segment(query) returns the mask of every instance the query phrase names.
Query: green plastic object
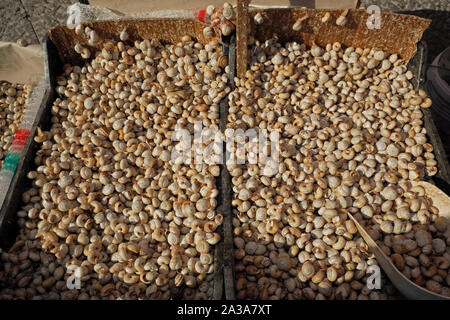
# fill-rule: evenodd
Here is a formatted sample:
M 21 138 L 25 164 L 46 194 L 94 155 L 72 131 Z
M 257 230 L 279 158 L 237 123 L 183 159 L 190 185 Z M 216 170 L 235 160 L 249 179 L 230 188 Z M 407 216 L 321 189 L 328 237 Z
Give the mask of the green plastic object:
M 2 169 L 11 171 L 15 171 L 16 168 L 20 158 L 20 153 L 13 151 L 8 153 L 3 163 L 2 168 Z

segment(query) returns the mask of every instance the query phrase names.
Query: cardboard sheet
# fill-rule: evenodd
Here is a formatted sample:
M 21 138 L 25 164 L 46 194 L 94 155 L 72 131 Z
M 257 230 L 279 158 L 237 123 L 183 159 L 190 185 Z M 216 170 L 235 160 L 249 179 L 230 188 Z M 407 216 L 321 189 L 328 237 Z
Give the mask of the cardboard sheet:
M 39 45 L 32 45 L 25 47 L 21 47 L 15 43 L 7 42 L 0 42 L 0 81 L 7 81 L 12 83 L 31 84 L 36 84 L 44 74 L 44 70 L 42 56 L 42 47 Z

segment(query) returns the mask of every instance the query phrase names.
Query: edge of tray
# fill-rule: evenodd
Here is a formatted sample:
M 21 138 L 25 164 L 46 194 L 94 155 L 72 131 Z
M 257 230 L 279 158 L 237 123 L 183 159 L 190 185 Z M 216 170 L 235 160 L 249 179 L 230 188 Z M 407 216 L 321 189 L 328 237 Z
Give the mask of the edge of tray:
M 224 252 L 223 250 L 224 258 L 224 276 L 225 298 L 228 300 L 236 300 L 234 285 L 235 274 L 234 267 L 234 249 L 232 217 L 232 190 L 231 177 L 226 165 L 226 154 L 223 154 L 223 164 L 221 174 L 221 184 L 223 195 L 223 205 L 224 219 L 223 223 L 224 235 Z M 236 45 L 235 36 L 233 36 L 230 42 L 229 53 L 228 52 L 229 60 L 229 78 L 231 90 L 235 89 L 234 78 L 236 75 Z M 220 107 L 220 128 L 223 133 L 225 131 L 228 120 L 228 100 L 227 103 Z

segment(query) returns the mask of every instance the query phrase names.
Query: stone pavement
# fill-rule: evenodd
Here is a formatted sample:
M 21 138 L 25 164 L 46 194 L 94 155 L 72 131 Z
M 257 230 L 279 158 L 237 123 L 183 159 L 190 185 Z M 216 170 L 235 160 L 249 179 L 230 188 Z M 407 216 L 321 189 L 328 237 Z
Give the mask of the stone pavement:
M 429 10 L 450 11 L 450 1 L 446 0 L 360 0 L 360 6 L 365 7 L 372 5 L 378 5 L 382 11 L 408 11 L 425 10 Z
M 67 19 L 67 6 L 77 2 L 76 0 L 0 0 L 0 41 L 10 41 L 15 42 L 19 37 L 24 39 L 29 43 L 39 43 L 44 38 L 48 28 L 56 25 L 65 23 Z

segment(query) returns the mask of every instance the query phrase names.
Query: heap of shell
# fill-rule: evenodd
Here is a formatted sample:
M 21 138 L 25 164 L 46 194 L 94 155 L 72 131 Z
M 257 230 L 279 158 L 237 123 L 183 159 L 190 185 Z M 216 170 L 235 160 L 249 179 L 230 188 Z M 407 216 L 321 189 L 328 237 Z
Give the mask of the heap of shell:
M 16 132 L 24 115 L 25 105 L 29 96 L 31 93 L 31 85 L 14 84 L 7 82 L 0 82 L 0 168 L 12 144 Z
M 212 297 L 214 270 L 214 247 L 221 238 L 217 228 L 221 225 L 223 217 L 216 209 L 218 191 L 215 180 L 221 171 L 217 165 L 173 163 L 170 154 L 177 142 L 171 140 L 175 128 L 183 128 L 193 132 L 194 121 L 200 120 L 205 128 L 218 129 L 219 102 L 229 91 L 225 69 L 227 61 L 217 40 L 202 44 L 185 35 L 180 43 L 164 44 L 154 40 L 119 42 L 104 41 L 101 51 L 83 66 L 65 65 L 63 74 L 57 78 L 57 98 L 52 107 L 51 127 L 40 131 L 34 140 L 42 144 L 34 159 L 38 169 L 27 174 L 33 186 L 23 194 L 24 205 L 17 214 L 21 232 L 12 248 L 1 255 L 0 278 L 0 299 L 167 299 L 171 298 L 204 299 Z M 71 276 L 79 276 L 79 288 L 75 287 L 76 281 Z M 92 56 L 85 48 L 81 48 L 85 56 Z
M 377 264 L 347 213 L 351 214 L 366 227 L 403 274 L 417 284 L 434 292 L 450 296 L 449 255 L 450 234 L 447 224 L 420 187 L 412 188 L 408 182 L 420 180 L 438 173 L 432 145 L 427 141 L 421 108 L 431 107 L 431 101 L 423 90 L 415 90 L 409 80 L 414 76 L 400 57 L 376 49 L 343 48 L 340 43 L 327 44 L 325 48 L 315 45 L 310 48 L 295 42 L 280 44 L 275 38 L 262 43 L 252 39 L 249 67 L 244 78 L 235 80 L 236 88 L 229 96 L 228 128 L 245 130 L 256 127 L 280 134 L 278 172 L 272 176 L 263 175 L 263 164 L 228 164 L 233 186 L 233 217 L 236 275 L 235 284 L 238 299 L 385 299 L 392 293 L 389 282 L 381 286 L 390 290 L 371 290 L 368 286 L 368 266 Z

